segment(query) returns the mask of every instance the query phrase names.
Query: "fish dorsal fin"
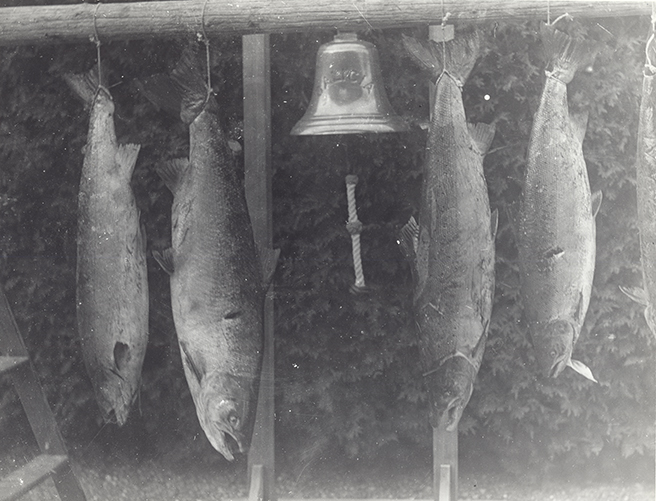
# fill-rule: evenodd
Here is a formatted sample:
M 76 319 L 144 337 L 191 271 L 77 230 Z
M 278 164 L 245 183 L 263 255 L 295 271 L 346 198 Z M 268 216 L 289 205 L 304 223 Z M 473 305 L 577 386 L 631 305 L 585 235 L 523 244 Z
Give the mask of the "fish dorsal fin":
M 161 252 L 159 251 L 153 251 L 152 254 L 154 259 L 155 259 L 165 272 L 171 275 L 174 273 L 174 265 L 173 252 L 171 248 L 168 248 Z
M 160 165 L 156 170 L 157 173 L 172 193 L 175 194 L 182 178 L 184 174 L 189 167 L 190 163 L 187 158 L 179 158 L 167 161 Z
M 574 136 L 579 143 L 582 144 L 587 130 L 587 125 L 589 113 L 587 110 L 578 112 L 571 113 L 570 118 L 571 125 Z
M 594 377 L 590 369 L 586 365 L 579 361 L 570 359 L 566 365 L 571 368 L 576 372 L 580 374 L 586 378 L 598 384 L 598 381 Z
M 495 126 L 492 124 L 479 123 L 475 124 L 468 123 L 467 125 L 474 145 L 479 154 L 483 156 L 486 154 L 494 138 L 495 130 Z
M 490 226 L 491 238 L 493 242 L 496 238 L 496 236 L 498 228 L 498 224 L 499 216 L 498 209 L 496 209 L 492 212 L 490 220 Z
M 646 291 L 642 288 L 638 287 L 629 287 L 619 286 L 620 290 L 633 301 L 642 306 L 647 307 L 649 303 L 648 298 Z
M 183 362 L 195 376 L 199 385 L 201 384 L 205 372 L 205 368 L 200 360 L 194 361 L 192 355 L 189 351 L 186 342 L 180 341 L 179 343 L 182 353 Z
M 115 161 L 118 167 L 119 172 L 125 173 L 129 181 L 132 177 L 140 149 L 140 145 L 136 144 L 123 144 L 118 146 L 115 156 Z
M 593 217 L 596 217 L 598 213 L 602 203 L 603 195 L 601 191 L 596 191 L 592 194 L 591 201 L 592 213 Z

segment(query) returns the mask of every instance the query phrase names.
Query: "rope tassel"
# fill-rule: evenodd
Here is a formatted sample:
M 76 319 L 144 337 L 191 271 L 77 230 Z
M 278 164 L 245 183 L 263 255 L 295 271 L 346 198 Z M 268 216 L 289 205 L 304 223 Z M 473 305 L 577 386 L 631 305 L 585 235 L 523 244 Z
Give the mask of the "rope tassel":
M 348 210 L 349 218 L 346 227 L 351 236 L 352 242 L 352 251 L 355 275 L 355 284 L 350 288 L 354 292 L 361 292 L 366 289 L 361 259 L 360 236 L 362 229 L 362 223 L 358 220 L 356 207 L 355 192 L 355 187 L 359 178 L 355 175 L 347 175 L 345 179 L 347 191 Z

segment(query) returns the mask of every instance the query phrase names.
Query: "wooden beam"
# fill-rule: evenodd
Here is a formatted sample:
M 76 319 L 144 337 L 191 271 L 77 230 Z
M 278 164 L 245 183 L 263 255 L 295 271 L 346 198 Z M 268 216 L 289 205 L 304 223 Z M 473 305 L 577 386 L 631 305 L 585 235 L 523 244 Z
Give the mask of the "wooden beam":
M 96 33 L 101 41 L 177 37 L 202 33 L 203 26 L 208 36 L 318 30 L 366 30 L 442 23 L 442 10 L 450 14 L 450 21 L 486 21 L 506 19 L 546 19 L 549 8 L 552 18 L 567 12 L 575 17 L 597 17 L 639 15 L 651 14 L 651 2 L 646 0 L 471 0 L 360 0 L 239 0 L 173 0 L 165 1 L 38 6 L 0 7 L 0 45 L 71 43 L 88 42 Z

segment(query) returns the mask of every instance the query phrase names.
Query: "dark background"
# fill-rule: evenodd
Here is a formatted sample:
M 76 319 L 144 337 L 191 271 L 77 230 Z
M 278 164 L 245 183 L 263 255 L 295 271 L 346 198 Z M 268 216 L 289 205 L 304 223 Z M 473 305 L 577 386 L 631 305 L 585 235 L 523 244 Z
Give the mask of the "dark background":
M 417 126 L 428 117 L 428 82 L 403 51 L 401 33 L 426 37 L 426 29 L 359 33 L 379 49 L 386 90 L 395 110 L 414 124 L 411 132 L 398 134 L 309 137 L 292 137 L 288 133 L 306 109 L 312 89 L 316 51 L 334 32 L 271 35 L 272 80 L 274 244 L 282 252 L 275 278 L 276 438 L 278 468 L 297 471 L 309 465 L 363 463 L 396 465 L 431 460 L 431 431 L 410 314 L 411 280 L 397 243 L 399 229 L 416 210 L 427 133 Z M 491 463 L 509 474 L 572 475 L 588 478 L 653 479 L 656 342 L 645 323 L 642 309 L 619 292 L 618 285 L 640 285 L 641 277 L 635 202 L 635 157 L 638 115 L 648 18 L 585 20 L 583 29 L 595 36 L 601 26 L 610 33 L 598 41 L 601 51 L 592 67 L 578 74 L 569 91 L 571 107 L 591 110 L 584 147 L 592 189 L 603 191 L 604 199 L 597 220 L 597 265 L 591 303 L 574 355 L 589 366 L 600 383 L 595 385 L 569 370 L 553 381 L 539 378 L 530 345 L 521 326 L 516 248 L 507 213 L 520 197 L 528 136 L 545 78 L 538 21 L 483 24 L 484 50 L 463 91 L 469 121 L 496 122 L 497 132 L 484 164 L 492 209 L 499 209 L 495 303 L 487 347 L 475 390 L 459 426 L 461 463 L 481 468 Z M 203 436 L 183 374 L 169 303 L 168 277 L 149 256 L 150 334 L 139 398 L 125 427 L 103 426 L 81 356 L 75 322 L 76 199 L 89 115 L 62 80 L 62 73 L 85 71 L 95 64 L 95 45 L 0 47 L 0 278 L 68 445 L 74 456 L 161 458 L 176 464 L 191 461 L 226 465 Z M 110 75 L 118 140 L 143 145 L 132 182 L 147 230 L 149 251 L 169 246 L 171 196 L 153 170 L 162 160 L 187 154 L 187 133 L 181 122 L 157 110 L 140 95 L 133 79 L 168 70 L 180 54 L 180 42 L 155 40 L 103 44 L 102 69 Z M 230 138 L 242 141 L 241 38 L 212 39 L 212 80 Z M 360 176 L 356 191 L 359 219 L 363 222 L 362 253 L 366 281 L 374 290 L 364 297 L 348 294 L 353 276 L 344 176 L 349 172 Z M 17 398 L 6 379 L 0 379 L 0 441 L 9 448 L 28 442 L 30 434 Z

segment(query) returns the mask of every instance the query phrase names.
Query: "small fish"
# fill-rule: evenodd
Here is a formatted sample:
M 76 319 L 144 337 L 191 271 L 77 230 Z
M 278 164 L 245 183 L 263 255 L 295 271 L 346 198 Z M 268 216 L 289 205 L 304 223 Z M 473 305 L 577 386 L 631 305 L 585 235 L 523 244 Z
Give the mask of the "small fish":
M 656 195 L 656 86 L 654 80 L 656 73 L 656 49 L 653 30 L 647 44 L 647 59 L 644 69 L 638 135 L 638 145 L 636 171 L 636 180 L 638 223 L 640 234 L 641 261 L 643 276 L 643 288 L 630 288 L 620 287 L 625 294 L 644 307 L 644 317 L 652 333 L 656 336 L 656 208 L 654 202 Z
M 591 194 L 582 145 L 587 123 L 587 114 L 570 114 L 567 99 L 567 84 L 572 80 L 577 69 L 587 65 L 594 54 L 590 43 L 572 38 L 552 25 L 543 25 L 541 32 L 546 51 L 551 60 L 552 70 L 548 72 L 538 111 L 535 116 L 528 148 L 526 174 L 518 218 L 518 242 L 521 291 L 524 321 L 528 329 L 540 370 L 545 377 L 556 377 L 568 366 L 587 378 L 595 381 L 589 368 L 571 357 L 588 309 L 595 266 L 596 235 L 595 218 L 601 203 L 601 192 Z
M 427 47 L 412 38 L 403 38 L 406 48 L 415 61 L 436 80 L 433 114 L 429 128 L 418 224 L 413 217 L 402 230 L 400 239 L 404 254 L 409 257 L 415 286 L 413 306 L 425 379 L 429 393 L 432 427 L 444 425 L 448 431 L 455 429 L 470 398 L 483 355 L 491 315 L 494 289 L 495 239 L 498 219 L 497 210 L 491 215 L 483 166 L 483 158 L 493 139 L 495 127 L 484 124 L 467 124 L 462 98 L 462 86 L 472 69 L 478 56 L 479 38 L 477 32 L 462 32 L 444 45 L 433 42 Z
M 193 48 L 187 48 L 170 76 L 158 75 L 140 83 L 143 93 L 158 106 L 176 112 L 189 128 L 190 140 L 189 158 L 172 160 L 157 170 L 174 197 L 172 212 L 172 248 L 153 255 L 170 275 L 172 308 L 185 374 L 201 425 L 211 445 L 228 460 L 233 460 L 235 451 L 245 453 L 248 449 L 256 404 L 263 350 L 263 309 L 264 295 L 275 265 L 275 258 L 256 249 L 242 181 L 226 136 L 220 125 L 220 108 L 206 84 L 198 59 Z M 267 264 L 260 265 L 260 256 Z
M 77 278 L 77 321 L 83 356 L 104 421 L 124 425 L 139 387 L 142 365 L 148 341 L 148 290 L 146 260 L 146 239 L 130 183 L 140 147 L 133 144 L 117 145 L 114 124 L 114 104 L 108 89 L 99 83 L 96 71 L 82 75 L 65 74 L 65 80 L 74 91 L 90 108 L 90 121 L 78 195 Z

